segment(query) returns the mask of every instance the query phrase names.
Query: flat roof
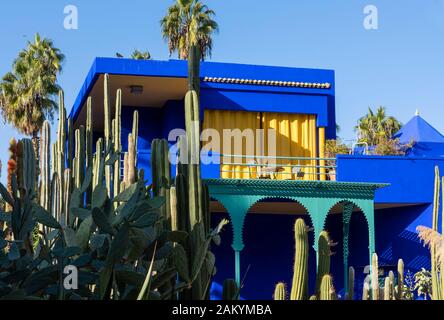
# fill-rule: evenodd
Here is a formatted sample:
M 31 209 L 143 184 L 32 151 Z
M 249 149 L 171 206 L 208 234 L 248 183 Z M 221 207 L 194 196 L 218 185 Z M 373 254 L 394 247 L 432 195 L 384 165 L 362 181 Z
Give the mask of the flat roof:
M 201 62 L 201 69 L 202 89 L 209 88 L 232 89 L 250 91 L 287 92 L 305 94 L 334 96 L 335 84 L 335 75 L 333 70 L 268 66 L 213 62 Z M 129 86 L 137 77 L 154 78 L 163 78 L 162 87 L 168 92 L 159 92 L 160 99 L 154 100 L 153 104 L 159 104 L 171 93 L 172 98 L 183 96 L 186 89 L 186 80 L 188 73 L 187 60 L 170 60 L 166 61 L 152 60 L 139 60 L 119 58 L 106 58 L 98 57 L 94 61 L 78 94 L 69 116 L 76 122 L 88 97 L 104 75 L 109 73 L 111 85 L 115 81 L 114 86 L 124 86 L 123 90 L 129 90 Z M 147 83 L 149 89 L 158 91 L 152 81 Z M 124 105 L 136 104 L 129 101 L 123 101 Z M 115 88 L 110 87 L 111 95 Z M 95 89 L 100 93 L 100 88 Z

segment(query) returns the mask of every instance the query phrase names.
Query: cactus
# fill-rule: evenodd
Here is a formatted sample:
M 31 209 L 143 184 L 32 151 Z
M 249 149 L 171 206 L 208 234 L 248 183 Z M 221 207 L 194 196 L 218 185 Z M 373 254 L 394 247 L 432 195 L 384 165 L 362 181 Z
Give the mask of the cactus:
M 113 136 L 114 150 L 115 154 L 120 154 L 122 150 L 121 141 L 121 90 L 119 89 L 116 94 L 115 115 L 114 121 Z M 116 196 L 119 194 L 120 190 L 121 172 L 121 168 L 120 159 L 114 163 L 113 191 L 113 195 Z M 119 203 L 115 203 L 116 208 Z
M 402 259 L 400 259 L 398 260 L 397 269 L 397 298 L 398 300 L 402 300 L 403 299 L 404 279 L 404 263 Z
M 349 300 L 353 300 L 354 296 L 355 275 L 355 271 L 353 267 L 351 266 L 349 267 L 348 278 L 348 286 L 347 299 Z
M 368 281 L 365 281 L 363 287 L 362 300 L 369 300 L 370 296 L 370 286 Z
M 74 168 L 73 161 L 73 153 L 75 148 L 74 143 L 74 130 L 73 125 L 72 118 L 69 118 L 68 121 L 68 129 L 67 152 L 67 167 L 71 169 L 72 172 Z
M 390 283 L 390 278 L 388 277 L 386 277 L 384 283 L 383 299 L 386 300 L 391 300 Z
M 376 253 L 373 253 L 372 257 L 371 266 L 371 284 L 372 300 L 379 300 L 379 285 L 378 274 L 379 270 L 378 267 L 378 257 Z
M 324 274 L 322 278 L 320 288 L 320 300 L 335 300 L 335 292 L 331 275 L 327 274 Z
M 295 223 L 294 230 L 294 234 L 296 246 L 295 258 L 294 263 L 294 269 L 292 285 L 290 300 L 303 300 L 307 298 L 308 284 L 308 252 L 309 248 L 308 239 L 307 228 L 305 224 L 303 219 L 297 219 Z
M 432 243 L 430 246 L 431 256 L 431 264 L 432 286 L 432 300 L 442 300 L 442 286 L 439 277 L 439 267 L 438 258 L 436 244 Z M 440 178 L 439 169 L 437 165 L 435 168 L 434 200 L 433 206 L 432 227 L 433 231 L 438 232 L 439 207 L 440 195 L 439 197 L 440 185 Z M 444 281 L 444 277 L 441 277 L 441 281 Z M 443 226 L 444 224 L 444 218 L 443 220 Z M 444 193 L 444 187 L 443 190 Z
M 111 148 L 113 131 L 112 126 L 111 113 L 110 109 L 109 96 L 109 75 L 105 73 L 104 78 L 104 150 L 108 152 Z M 112 166 L 105 166 L 105 180 L 106 188 L 108 192 L 108 197 L 112 198 L 112 185 L 111 187 Z M 104 159 L 109 161 L 109 158 Z
M 274 300 L 286 300 L 286 288 L 285 283 L 281 282 L 280 282 L 276 285 L 275 289 L 274 294 L 273 296 Z
M 331 249 L 330 251 L 331 242 L 327 231 L 321 231 L 318 241 L 318 264 L 316 282 L 316 292 L 319 292 L 322 279 L 325 275 L 330 273 L 330 263 Z
M 395 289 L 395 277 L 393 271 L 390 271 L 388 276 L 389 280 L 389 290 L 390 300 L 396 300 Z
M 126 184 L 127 182 L 127 187 L 128 186 L 136 182 L 136 159 L 137 157 L 136 146 L 134 137 L 131 133 L 128 137 L 128 153 L 127 174 L 128 178 Z
M 40 205 L 47 210 L 51 209 L 50 208 L 50 149 L 51 145 L 50 140 L 50 125 L 48 121 L 45 121 L 42 128 L 41 141 L 40 169 L 41 180 L 40 183 Z
M 135 167 L 137 167 L 137 163 L 138 145 L 138 139 L 139 133 L 138 135 L 139 129 L 139 115 L 137 109 L 133 114 L 133 119 L 132 136 L 134 140 L 134 148 L 136 153 L 135 156 Z
M 225 279 L 223 285 L 223 292 L 222 296 L 223 296 L 222 300 L 228 301 L 235 300 L 239 300 L 238 295 L 238 288 L 236 283 L 234 279 Z

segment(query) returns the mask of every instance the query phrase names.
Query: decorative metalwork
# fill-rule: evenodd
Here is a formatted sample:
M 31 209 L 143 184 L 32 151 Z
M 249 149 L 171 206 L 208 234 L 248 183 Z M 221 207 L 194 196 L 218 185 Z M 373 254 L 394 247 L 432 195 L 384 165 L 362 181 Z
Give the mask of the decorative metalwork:
M 304 206 L 313 224 L 316 240 L 324 228 L 326 219 L 329 212 L 334 206 L 340 203 L 345 203 L 344 211 L 346 211 L 344 224 L 349 224 L 350 218 L 348 213 L 355 205 L 362 211 L 367 221 L 369 232 L 369 259 L 375 250 L 374 215 L 374 194 L 377 189 L 388 186 L 388 184 L 327 181 L 303 181 L 281 180 L 241 179 L 209 179 L 205 180 L 209 188 L 210 195 L 224 206 L 230 216 L 233 229 L 233 240 L 232 247 L 235 252 L 235 263 L 236 281 L 240 284 L 240 252 L 244 249 L 243 230 L 245 218 L 250 208 L 259 201 L 269 198 L 281 198 L 295 201 Z M 346 269 L 349 263 L 345 261 L 345 252 L 348 259 L 348 228 L 346 233 L 347 239 L 343 241 L 347 246 L 344 250 L 344 263 L 347 263 Z M 317 241 L 315 241 L 314 248 L 317 253 Z

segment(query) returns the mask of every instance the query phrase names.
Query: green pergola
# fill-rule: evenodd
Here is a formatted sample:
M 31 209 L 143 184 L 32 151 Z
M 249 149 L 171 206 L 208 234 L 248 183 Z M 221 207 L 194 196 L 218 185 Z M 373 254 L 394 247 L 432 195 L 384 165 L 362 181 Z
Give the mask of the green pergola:
M 232 247 L 235 253 L 235 281 L 240 285 L 240 252 L 244 249 L 243 234 L 243 229 L 245 218 L 250 208 L 258 202 L 265 199 L 278 198 L 292 200 L 301 204 L 306 210 L 312 221 L 315 235 L 316 240 L 324 228 L 325 222 L 328 214 L 335 205 L 342 204 L 343 212 L 343 249 L 345 289 L 347 289 L 348 255 L 349 257 L 348 243 L 350 219 L 355 207 L 359 208 L 363 213 L 368 223 L 369 247 L 369 258 L 375 251 L 374 200 L 375 191 L 379 188 L 387 186 L 388 184 L 326 181 L 303 181 L 256 179 L 207 179 L 205 181 L 209 188 L 210 196 L 222 204 L 230 216 L 233 229 L 233 238 Z M 317 241 L 315 241 L 314 250 L 318 252 Z

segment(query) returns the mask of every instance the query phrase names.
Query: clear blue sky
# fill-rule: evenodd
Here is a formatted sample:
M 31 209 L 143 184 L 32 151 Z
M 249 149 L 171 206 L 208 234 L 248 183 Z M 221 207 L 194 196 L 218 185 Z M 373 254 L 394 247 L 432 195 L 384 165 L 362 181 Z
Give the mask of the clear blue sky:
M 214 39 L 213 61 L 334 69 L 336 73 L 337 98 L 336 103 L 337 122 L 343 128 L 339 135 L 345 139 L 354 139 L 353 127 L 357 119 L 365 113 L 368 106 L 386 105 L 389 113 L 405 123 L 414 115 L 415 109 L 419 109 L 423 117 L 440 131 L 444 133 L 444 0 L 334 0 L 279 0 L 269 1 L 247 0 L 205 0 L 207 4 L 216 11 L 220 32 Z M 43 1 L 18 0 L 14 1 L 2 1 L 0 13 L 0 33 L 2 45 L 0 49 L 0 75 L 8 72 L 18 52 L 36 32 L 52 39 L 67 57 L 59 82 L 65 91 L 67 107 L 69 111 L 94 58 L 98 56 L 113 56 L 117 51 L 127 55 L 134 49 L 149 50 L 154 59 L 168 59 L 167 46 L 161 36 L 159 22 L 173 0 L 88 0 L 47 0 Z M 0 123 L 0 158 L 4 164 L 2 174 L 4 178 L 9 137 L 19 135 L 7 125 Z M 363 27 L 364 15 L 363 8 L 371 3 L 379 9 L 379 30 L 367 30 Z M 77 5 L 79 12 L 79 30 L 65 30 L 63 25 L 65 5 Z

